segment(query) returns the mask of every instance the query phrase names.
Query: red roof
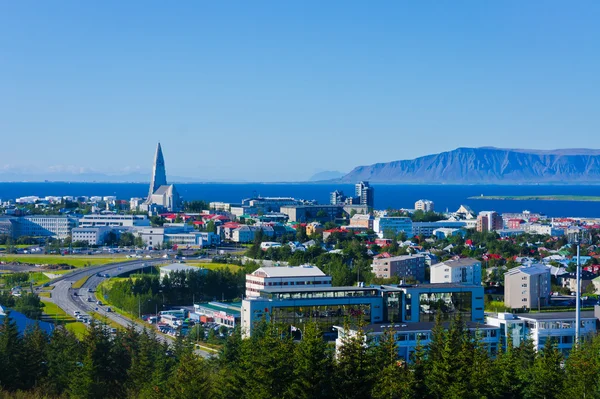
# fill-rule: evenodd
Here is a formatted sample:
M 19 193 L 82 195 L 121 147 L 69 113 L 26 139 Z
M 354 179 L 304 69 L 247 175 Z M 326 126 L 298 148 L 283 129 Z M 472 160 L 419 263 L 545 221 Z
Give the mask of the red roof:
M 230 228 L 235 229 L 242 225 L 240 223 L 232 222 L 226 222 L 228 223 L 224 223 L 223 226 L 225 228 Z

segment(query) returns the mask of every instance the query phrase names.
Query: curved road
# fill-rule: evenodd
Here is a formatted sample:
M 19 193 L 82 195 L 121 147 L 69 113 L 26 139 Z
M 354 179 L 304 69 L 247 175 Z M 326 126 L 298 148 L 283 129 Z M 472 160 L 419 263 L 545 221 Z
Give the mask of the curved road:
M 52 291 L 52 296 L 51 301 L 73 317 L 76 310 L 84 314 L 89 314 L 90 311 L 94 311 L 121 325 L 126 327 L 133 324 L 136 330 L 141 332 L 148 327 L 142 323 L 139 323 L 118 313 L 112 312 L 106 312 L 106 305 L 98 306 L 93 295 L 94 302 L 87 302 L 87 298 L 92 295 L 87 290 L 95 291 L 98 285 L 108 277 L 99 277 L 98 274 L 114 276 L 140 269 L 158 263 L 165 263 L 165 259 L 145 259 L 112 264 L 82 269 L 56 279 L 51 284 L 55 287 Z M 80 289 L 72 289 L 71 285 L 75 282 L 86 276 L 90 276 Z M 175 340 L 169 336 L 157 334 L 157 339 L 163 342 L 171 343 Z M 215 353 L 196 349 L 196 353 L 204 357 L 210 357 Z M 98 311 L 94 310 L 98 307 Z

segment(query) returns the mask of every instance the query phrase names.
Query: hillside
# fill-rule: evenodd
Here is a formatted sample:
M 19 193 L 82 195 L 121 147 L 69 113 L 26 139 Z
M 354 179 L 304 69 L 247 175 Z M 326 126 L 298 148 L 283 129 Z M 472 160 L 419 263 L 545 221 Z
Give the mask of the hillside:
M 343 182 L 354 182 L 362 180 L 379 183 L 435 183 L 458 184 L 514 184 L 537 183 L 569 184 L 600 183 L 600 150 L 582 149 L 545 150 L 502 149 L 490 147 L 481 148 L 459 148 L 455 150 L 421 157 L 411 160 L 404 160 L 357 167 L 340 179 Z

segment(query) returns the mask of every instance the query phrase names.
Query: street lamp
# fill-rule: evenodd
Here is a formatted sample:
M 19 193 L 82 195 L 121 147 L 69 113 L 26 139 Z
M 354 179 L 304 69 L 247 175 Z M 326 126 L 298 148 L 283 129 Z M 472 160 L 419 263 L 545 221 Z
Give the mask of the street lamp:
M 576 277 L 576 322 L 575 339 L 575 343 L 578 344 L 580 339 L 581 313 L 580 309 L 581 303 L 581 286 L 580 282 L 581 274 L 580 249 L 581 244 L 586 244 L 589 240 L 589 234 L 579 233 L 569 235 L 569 240 L 571 243 L 577 245 L 577 254 Z

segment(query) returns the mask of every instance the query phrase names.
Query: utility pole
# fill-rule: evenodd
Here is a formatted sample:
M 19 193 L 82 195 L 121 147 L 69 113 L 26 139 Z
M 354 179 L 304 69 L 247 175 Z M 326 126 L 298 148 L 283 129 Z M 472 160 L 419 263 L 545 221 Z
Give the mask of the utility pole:
M 581 275 L 580 266 L 580 241 L 578 238 L 577 245 L 577 251 L 576 282 L 577 285 L 576 290 L 576 322 L 575 341 L 577 345 L 579 343 L 580 335 L 580 300 L 581 302 L 580 295 L 581 295 L 580 290 L 580 273 Z

